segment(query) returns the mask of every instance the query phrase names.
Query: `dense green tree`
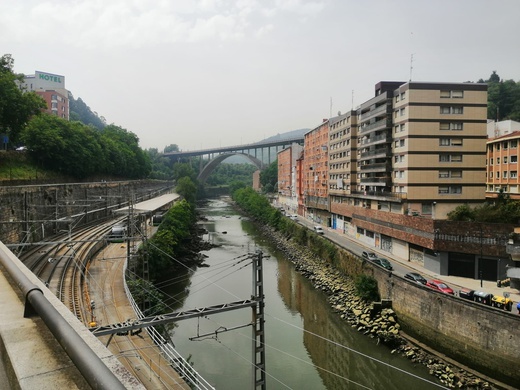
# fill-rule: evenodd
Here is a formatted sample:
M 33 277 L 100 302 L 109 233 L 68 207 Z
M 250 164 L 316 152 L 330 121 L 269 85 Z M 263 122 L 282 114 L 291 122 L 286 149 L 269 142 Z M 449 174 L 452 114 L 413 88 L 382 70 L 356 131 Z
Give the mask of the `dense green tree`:
M 173 173 L 171 160 L 167 157 L 166 157 L 161 153 L 159 153 L 157 148 L 152 148 L 145 150 L 151 163 L 151 172 L 149 177 L 152 179 L 163 180 L 173 180 Z
M 33 116 L 39 115 L 42 109 L 46 108 L 46 104 L 44 100 L 33 92 L 25 92 L 20 88 L 20 84 L 23 80 L 23 75 L 17 75 L 13 72 L 14 60 L 11 55 L 7 54 L 0 57 L 0 134 L 5 134 L 10 138 L 10 143 L 16 145 L 19 141 L 20 134 L 23 128 Z
M 173 177 L 176 181 L 183 177 L 189 177 L 193 183 L 197 181 L 197 174 L 193 167 L 188 163 L 175 163 L 173 166 Z
M 103 129 L 106 125 L 106 121 L 104 117 L 100 117 L 97 113 L 92 111 L 88 105 L 80 98 L 76 100 L 70 91 L 68 95 L 69 101 L 69 114 L 70 120 L 79 121 L 86 125 L 92 126 L 99 130 Z
M 189 202 L 191 204 L 195 204 L 197 193 L 197 185 L 188 176 L 184 176 L 177 180 L 176 188 L 176 192 Z
M 101 173 L 129 178 L 138 178 L 147 177 L 151 168 L 148 156 L 138 146 L 137 137 L 123 129 L 112 125 L 107 127 L 100 132 L 92 127 L 76 121 L 70 122 L 52 115 L 44 114 L 32 119 L 23 131 L 21 138 L 28 148 L 29 156 L 41 166 L 58 172 L 80 178 L 84 178 L 90 175 Z
M 101 138 L 102 142 L 107 142 L 105 152 L 114 165 L 112 168 L 117 175 L 124 175 L 130 178 L 138 178 L 147 177 L 151 171 L 151 163 L 147 154 L 138 147 L 139 139 L 135 134 L 115 125 L 112 124 L 105 127 L 101 132 Z M 115 141 L 110 143 L 110 140 Z
M 220 163 L 206 180 L 206 184 L 212 186 L 221 186 L 230 185 L 232 182 L 237 181 L 243 182 L 245 185 L 252 186 L 253 180 L 253 174 L 257 169 L 257 167 L 251 164 L 246 163 L 236 164 Z
M 274 162 L 270 164 L 267 168 L 261 171 L 260 176 L 260 182 L 264 193 L 269 193 L 278 191 L 277 181 L 278 183 L 278 163 L 276 159 Z
M 178 145 L 174 144 L 170 144 L 164 148 L 164 153 L 175 152 L 179 151 L 179 149 Z
M 486 82 L 488 85 L 488 118 L 493 119 L 498 121 L 510 119 L 511 120 L 520 121 L 520 83 L 518 83 L 513 80 L 501 80 L 496 71 L 493 71 L 488 80 L 479 80 L 479 82 Z

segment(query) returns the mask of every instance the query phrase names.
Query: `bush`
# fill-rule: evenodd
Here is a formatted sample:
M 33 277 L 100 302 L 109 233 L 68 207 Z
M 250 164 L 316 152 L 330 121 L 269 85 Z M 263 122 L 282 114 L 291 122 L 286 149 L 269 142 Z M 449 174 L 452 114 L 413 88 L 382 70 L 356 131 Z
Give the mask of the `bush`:
M 378 290 L 377 281 L 373 277 L 362 274 L 356 277 L 355 282 L 355 286 L 357 294 L 359 297 L 368 302 L 380 301 Z

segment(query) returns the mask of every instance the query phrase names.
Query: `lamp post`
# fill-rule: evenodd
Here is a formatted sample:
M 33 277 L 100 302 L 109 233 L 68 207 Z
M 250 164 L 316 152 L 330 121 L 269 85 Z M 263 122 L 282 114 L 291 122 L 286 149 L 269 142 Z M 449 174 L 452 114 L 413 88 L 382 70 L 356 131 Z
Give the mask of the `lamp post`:
M 479 268 L 480 286 L 482 289 L 483 285 L 483 277 L 482 266 L 483 246 L 483 238 L 482 223 L 479 224 L 480 230 L 480 251 Z

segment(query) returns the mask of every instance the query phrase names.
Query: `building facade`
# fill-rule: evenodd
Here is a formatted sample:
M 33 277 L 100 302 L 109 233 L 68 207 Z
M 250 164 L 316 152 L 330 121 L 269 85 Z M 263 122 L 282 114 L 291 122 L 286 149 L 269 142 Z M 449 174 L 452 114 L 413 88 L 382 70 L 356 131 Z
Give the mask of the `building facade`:
M 492 139 L 487 142 L 487 162 L 486 166 L 487 170 L 486 181 L 486 197 L 490 199 L 497 198 L 500 193 L 509 195 L 511 199 L 520 200 L 520 193 L 519 189 L 520 183 L 518 175 L 520 168 L 518 158 L 518 144 L 520 140 L 520 131 L 516 131 L 505 135 Z
M 20 87 L 25 90 L 30 92 L 34 92 L 41 96 L 47 102 L 47 107 L 46 112 L 64 119 L 69 120 L 69 93 L 65 86 L 65 78 L 64 76 L 38 71 L 36 71 L 34 75 L 26 75 Z
M 471 223 L 447 221 L 447 214 L 461 204 L 478 205 L 484 203 L 486 190 L 487 84 L 469 83 L 381 82 L 376 84 L 374 97 L 348 113 L 331 118 L 305 135 L 304 156 L 301 168 L 303 207 L 307 218 L 352 237 L 370 248 L 376 248 L 393 256 L 411 261 L 437 273 L 492 280 L 505 274 L 505 267 L 511 263 L 504 244 L 511 227 L 501 224 L 487 226 Z
M 277 157 L 278 169 L 278 201 L 280 205 L 284 207 L 284 209 L 294 214 L 298 212 L 298 204 L 296 183 L 297 177 L 297 160 L 301 155 L 303 151 L 303 146 L 295 143 L 289 147 L 279 152 Z
M 317 223 L 326 225 L 330 225 L 329 201 L 328 196 L 328 166 L 329 162 L 328 153 L 329 120 L 325 118 L 321 124 L 304 135 L 304 149 L 303 172 L 302 171 L 305 212 L 305 216 Z

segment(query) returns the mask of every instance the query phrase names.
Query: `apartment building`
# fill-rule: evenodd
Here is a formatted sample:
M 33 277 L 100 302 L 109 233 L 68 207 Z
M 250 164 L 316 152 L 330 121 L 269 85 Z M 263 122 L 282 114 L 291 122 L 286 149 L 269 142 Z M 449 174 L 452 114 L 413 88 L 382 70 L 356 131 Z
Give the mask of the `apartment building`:
M 357 161 L 358 157 L 357 152 L 357 115 L 355 111 L 350 111 L 346 113 L 330 119 L 329 124 L 329 159 L 328 163 L 329 181 L 329 193 L 331 209 L 331 226 L 332 228 L 344 233 L 346 228 L 353 226 L 350 224 L 345 224 L 345 220 L 350 221 L 350 216 L 335 212 L 335 204 L 347 203 L 350 200 L 349 195 L 357 190 Z
M 492 139 L 487 142 L 487 162 L 486 166 L 487 170 L 486 181 L 486 197 L 490 199 L 497 198 L 501 192 L 510 196 L 511 199 L 520 200 L 520 193 L 519 189 L 520 183 L 518 176 L 520 169 L 518 158 L 518 146 L 520 138 L 520 131 L 514 131 L 514 132 Z
M 296 213 L 298 209 L 296 182 L 297 176 L 296 172 L 297 164 L 297 159 L 300 158 L 304 147 L 294 142 L 291 146 L 279 152 L 277 156 L 278 168 L 278 200 L 279 204 L 292 213 Z
M 325 118 L 321 124 L 304 135 L 304 153 L 302 179 L 303 179 L 303 191 L 305 211 L 305 216 L 317 223 L 330 225 L 330 219 L 328 193 L 328 152 L 329 120 Z
M 354 238 L 366 245 L 418 264 L 438 273 L 494 280 L 505 273 L 505 267 L 510 261 L 503 242 L 511 226 L 486 226 L 469 223 L 447 221 L 447 214 L 458 206 L 465 204 L 479 205 L 485 201 L 487 121 L 487 85 L 468 83 L 382 82 L 376 84 L 374 97 L 361 105 L 357 110 L 329 119 L 328 160 L 328 187 L 330 203 L 330 227 Z M 304 166 L 313 165 L 307 158 L 307 153 L 318 152 L 317 143 L 308 147 L 306 138 Z M 307 187 L 313 182 L 306 179 L 303 188 L 309 193 Z M 315 177 L 315 184 L 323 176 L 321 170 Z

